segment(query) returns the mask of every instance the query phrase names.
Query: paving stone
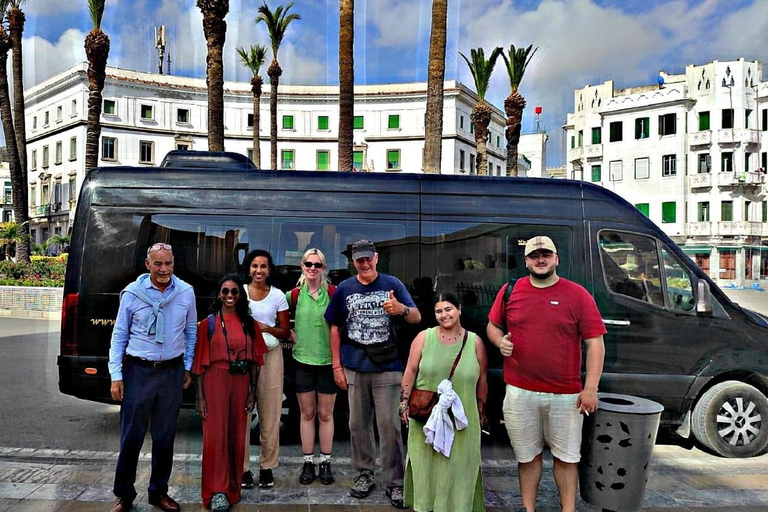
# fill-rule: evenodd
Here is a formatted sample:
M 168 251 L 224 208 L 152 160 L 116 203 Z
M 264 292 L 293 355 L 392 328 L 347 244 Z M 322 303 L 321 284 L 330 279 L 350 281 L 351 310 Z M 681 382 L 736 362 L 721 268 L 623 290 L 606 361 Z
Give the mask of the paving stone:
M 84 485 L 62 484 L 53 484 L 49 483 L 40 485 L 37 489 L 28 496 L 25 500 L 47 500 L 52 501 L 56 500 L 69 501 L 74 501 L 88 488 Z

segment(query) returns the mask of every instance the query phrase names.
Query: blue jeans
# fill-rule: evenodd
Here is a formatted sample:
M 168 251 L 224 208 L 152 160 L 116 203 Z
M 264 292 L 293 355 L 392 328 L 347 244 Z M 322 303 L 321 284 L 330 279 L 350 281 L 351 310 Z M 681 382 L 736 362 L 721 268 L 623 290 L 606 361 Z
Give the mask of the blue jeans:
M 137 494 L 134 484 L 136 479 L 137 467 L 146 432 L 151 424 L 152 450 L 151 473 L 148 491 L 151 496 L 167 494 L 173 459 L 173 452 L 177 421 L 182 399 L 184 374 L 183 362 L 170 367 L 156 368 L 141 365 L 130 358 L 125 358 L 123 362 L 124 396 L 121 408 L 120 418 L 121 440 L 113 491 L 115 495 L 129 501 L 133 501 Z

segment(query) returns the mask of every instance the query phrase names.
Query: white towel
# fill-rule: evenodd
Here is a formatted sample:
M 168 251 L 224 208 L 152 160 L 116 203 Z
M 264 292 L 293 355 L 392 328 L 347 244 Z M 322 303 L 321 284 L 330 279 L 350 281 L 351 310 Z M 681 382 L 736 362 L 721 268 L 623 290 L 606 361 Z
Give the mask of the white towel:
M 454 438 L 454 425 L 448 412 L 450 408 L 456 423 L 455 430 L 461 430 L 467 427 L 468 423 L 461 400 L 454 390 L 450 380 L 444 379 L 438 386 L 439 401 L 435 406 L 423 429 L 426 439 L 426 443 L 432 445 L 435 451 L 449 458 Z

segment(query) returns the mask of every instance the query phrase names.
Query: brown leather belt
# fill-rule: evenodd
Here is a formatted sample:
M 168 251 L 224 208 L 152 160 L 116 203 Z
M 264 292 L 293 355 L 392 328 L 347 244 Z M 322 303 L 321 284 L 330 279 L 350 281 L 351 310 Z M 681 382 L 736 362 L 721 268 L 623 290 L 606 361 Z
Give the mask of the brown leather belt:
M 174 358 L 168 360 L 158 361 L 153 361 L 141 358 L 126 354 L 124 358 L 142 366 L 156 368 L 156 369 L 172 367 L 176 366 L 179 364 L 183 363 L 183 355 L 180 355 Z

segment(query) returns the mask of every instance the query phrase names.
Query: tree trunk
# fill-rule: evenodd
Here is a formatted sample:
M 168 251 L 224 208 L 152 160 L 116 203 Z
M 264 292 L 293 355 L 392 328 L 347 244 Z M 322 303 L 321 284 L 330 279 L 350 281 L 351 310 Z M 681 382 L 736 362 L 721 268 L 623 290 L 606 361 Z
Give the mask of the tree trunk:
M 2 122 L 6 143 L 7 154 L 10 166 L 11 176 L 14 219 L 19 228 L 20 239 L 17 243 L 16 250 L 16 261 L 20 262 L 29 263 L 29 227 L 27 183 L 23 175 L 16 145 L 16 137 L 10 101 L 10 96 L 7 72 L 7 58 L 11 43 L 5 30 L 0 25 L 0 118 Z
M 14 103 L 13 113 L 18 155 L 20 162 L 24 183 L 28 183 L 28 175 L 26 141 L 25 114 L 24 88 L 23 79 L 22 39 L 25 21 L 25 14 L 19 8 L 11 8 L 8 12 L 8 17 L 10 36 L 13 51 L 12 58 Z
M 526 101 L 518 91 L 513 91 L 505 100 L 504 105 L 507 116 L 505 135 L 507 142 L 507 150 L 506 173 L 509 177 L 518 177 L 518 148 L 521 132 L 521 124 L 523 111 L 526 105 Z
M 338 170 L 349 172 L 353 171 L 353 155 L 354 151 L 353 132 L 354 106 L 354 56 L 353 52 L 354 30 L 354 0 L 340 0 L 339 57 L 339 124 L 338 147 Z
M 432 7 L 432 19 L 429 54 L 425 127 L 425 141 L 423 171 L 427 173 L 440 174 L 441 168 L 444 89 L 447 15 L 447 0 L 433 0 Z
M 203 22 L 204 33 L 207 43 L 207 64 L 206 68 L 208 95 L 208 141 L 209 151 L 224 151 L 224 101 L 223 87 L 224 83 L 223 72 L 223 49 L 226 37 L 227 24 L 222 18 L 210 12 L 205 12 Z
M 98 166 L 100 133 L 101 131 L 100 118 L 102 110 L 102 96 L 106 75 L 105 71 L 110 47 L 109 37 L 99 29 L 93 29 L 85 38 L 85 51 L 89 64 L 87 72 L 89 84 L 88 109 L 85 156 L 85 173 Z
M 278 89 L 279 79 L 282 73 L 278 60 L 274 59 L 268 69 L 268 75 L 270 79 L 271 90 L 270 95 L 270 133 L 271 155 L 271 168 L 275 170 L 278 168 L 277 163 L 277 115 Z
M 488 137 L 488 129 L 491 119 L 492 113 L 489 107 L 484 103 L 478 103 L 473 109 L 470 119 L 474 124 L 475 131 L 476 151 L 476 174 L 484 176 L 488 174 L 487 159 L 487 149 L 486 144 Z
M 260 100 L 262 93 L 262 78 L 258 75 L 254 75 L 251 80 L 253 99 L 253 144 L 254 162 L 257 167 L 261 168 L 260 135 Z

